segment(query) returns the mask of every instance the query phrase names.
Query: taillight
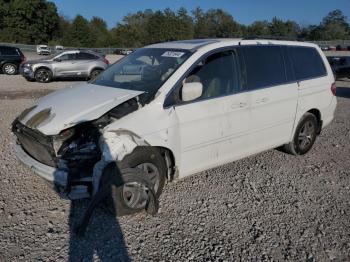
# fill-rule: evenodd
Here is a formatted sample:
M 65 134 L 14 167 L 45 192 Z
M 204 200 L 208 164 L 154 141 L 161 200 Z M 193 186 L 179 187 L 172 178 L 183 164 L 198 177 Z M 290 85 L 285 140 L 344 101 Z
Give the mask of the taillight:
M 105 64 L 109 65 L 109 61 L 105 58 L 103 59 L 104 63 L 107 63 Z
M 26 57 L 25 56 L 21 56 L 21 63 L 25 62 L 26 61 Z
M 336 95 L 336 85 L 334 82 L 331 86 L 331 91 L 334 96 Z

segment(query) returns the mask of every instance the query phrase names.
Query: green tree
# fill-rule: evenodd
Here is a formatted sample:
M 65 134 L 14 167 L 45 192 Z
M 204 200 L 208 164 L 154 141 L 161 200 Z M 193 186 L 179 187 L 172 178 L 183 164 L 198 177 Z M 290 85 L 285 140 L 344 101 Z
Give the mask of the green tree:
M 187 10 L 183 7 L 182 7 L 177 11 L 176 18 L 176 35 L 178 40 L 185 39 L 190 39 L 194 38 L 194 29 L 192 17 L 188 14 Z
M 153 15 L 153 10 L 148 9 L 143 12 L 140 11 L 134 14 L 129 14 L 123 18 L 122 22 L 117 24 L 111 31 L 112 43 L 120 47 L 137 47 L 145 45 L 148 41 L 147 42 L 148 34 L 146 28 L 149 20 Z
M 271 35 L 276 36 L 280 36 L 296 38 L 298 35 L 300 31 L 298 24 L 290 20 L 287 20 L 285 23 L 283 20 L 279 19 L 276 17 L 274 17 L 271 22 L 269 26 L 270 31 Z
M 94 42 L 93 46 L 96 47 L 108 47 L 111 43 L 111 36 L 106 23 L 104 20 L 98 17 L 93 17 L 89 24 L 90 28 L 91 34 L 94 40 Z
M 321 38 L 325 40 L 342 39 L 349 39 L 350 35 L 349 29 L 349 25 L 346 20 L 347 20 L 346 16 L 342 13 L 342 11 L 337 9 L 328 13 L 323 19 L 320 25 L 320 29 L 322 30 Z
M 1 13 L 0 24 L 1 24 L 0 31 L 0 40 L 4 41 L 20 43 L 32 43 L 30 44 L 46 43 L 53 38 L 54 33 L 57 29 L 59 20 L 55 4 L 44 0 L 28 0 L 24 1 L 20 0 L 4 1 L 2 0 L 0 6 Z
M 246 34 L 249 36 L 267 36 L 271 35 L 271 34 L 268 21 L 264 20 L 265 21 L 257 21 L 248 26 L 246 30 Z
M 56 31 L 54 32 L 52 41 L 49 42 L 50 45 L 60 45 L 69 46 L 72 42 L 72 38 L 70 34 L 71 22 L 68 18 L 62 15 L 59 16 L 59 21 L 58 26 Z
M 194 20 L 194 32 L 195 38 L 220 37 L 239 37 L 243 34 L 241 25 L 236 22 L 231 15 L 221 9 L 210 9 L 206 12 L 203 12 L 203 10 L 197 7 L 193 12 Z
M 77 15 L 73 21 L 70 27 L 69 33 L 71 37 L 71 41 L 72 41 L 70 44 L 66 43 L 66 45 L 78 47 L 89 47 L 93 46 L 94 42 L 94 41 L 89 24 L 88 20 L 86 20 L 83 16 L 79 15 Z

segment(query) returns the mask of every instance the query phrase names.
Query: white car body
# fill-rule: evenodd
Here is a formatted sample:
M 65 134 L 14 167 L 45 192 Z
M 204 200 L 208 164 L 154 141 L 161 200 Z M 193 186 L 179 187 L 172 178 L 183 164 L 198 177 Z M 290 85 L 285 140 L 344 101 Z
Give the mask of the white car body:
M 61 51 L 64 50 L 64 47 L 60 45 L 56 45 L 58 46 L 55 46 L 55 50 L 57 51 Z
M 331 91 L 331 86 L 334 82 L 333 74 L 326 58 L 318 46 L 309 43 L 268 40 L 217 39 L 197 41 L 183 41 L 155 44 L 145 48 L 171 48 L 187 50 L 196 50 L 164 83 L 159 89 L 156 96 L 150 103 L 104 127 L 101 149 L 107 146 L 111 152 L 110 158 L 122 160 L 125 155 L 131 154 L 134 148 L 141 144 L 169 150 L 175 159 L 176 178 L 181 178 L 270 149 L 292 142 L 297 124 L 305 113 L 314 110 L 319 112 L 322 129 L 333 120 L 337 100 Z M 283 84 L 195 102 L 169 106 L 164 106 L 165 100 L 193 64 L 214 50 L 256 45 L 268 45 L 299 46 L 315 48 L 321 57 L 327 73 L 321 77 L 299 81 L 291 81 Z M 24 124 L 33 116 L 49 106 L 54 119 L 35 128 L 45 135 L 57 135 L 63 130 L 82 122 L 96 119 L 112 108 L 143 92 L 87 84 L 83 84 L 77 87 L 72 87 L 59 91 L 41 99 L 35 108 L 20 121 Z M 57 169 L 28 163 L 28 159 L 23 155 L 18 157 L 48 180 L 61 180 L 63 185 L 66 178 Z M 127 131 L 129 135 L 118 135 L 118 131 Z
M 37 45 L 36 50 L 37 50 L 37 54 L 41 55 L 43 54 L 47 55 L 51 54 L 51 49 L 46 45 Z

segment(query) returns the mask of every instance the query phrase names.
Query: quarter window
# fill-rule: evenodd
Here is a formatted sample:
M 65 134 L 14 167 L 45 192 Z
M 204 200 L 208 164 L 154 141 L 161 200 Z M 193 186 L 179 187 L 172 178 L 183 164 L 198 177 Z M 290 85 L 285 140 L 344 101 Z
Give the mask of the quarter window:
M 313 78 L 323 76 L 327 74 L 326 69 L 322 60 L 319 54 L 315 48 L 309 47 L 289 47 L 289 51 L 293 64 L 296 80 L 300 80 Z
M 282 84 L 286 82 L 286 75 L 283 57 L 281 47 L 277 46 L 246 46 L 243 47 L 246 70 L 247 85 L 248 89 L 257 89 Z
M 95 55 L 87 53 L 81 52 L 77 54 L 77 59 L 82 60 L 93 60 L 98 58 Z

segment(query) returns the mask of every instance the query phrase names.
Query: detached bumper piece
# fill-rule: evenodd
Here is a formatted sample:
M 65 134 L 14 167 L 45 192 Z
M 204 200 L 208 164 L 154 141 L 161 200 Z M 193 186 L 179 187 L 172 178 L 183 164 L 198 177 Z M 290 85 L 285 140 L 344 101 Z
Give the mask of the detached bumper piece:
M 75 229 L 75 233 L 79 236 L 84 236 L 86 230 L 90 219 L 92 214 L 94 210 L 100 203 L 108 198 L 112 199 L 113 201 L 115 211 L 114 215 L 118 215 L 117 205 L 114 201 L 117 197 L 114 195 L 116 191 L 113 188 L 123 187 L 124 184 L 131 183 L 137 183 L 139 187 L 147 192 L 148 197 L 147 202 L 145 206 L 145 210 L 148 214 L 152 215 L 156 215 L 158 211 L 159 207 L 159 203 L 155 193 L 153 189 L 152 182 L 148 179 L 146 175 L 140 175 L 141 170 L 136 168 L 131 168 L 120 171 L 116 163 L 111 161 L 104 169 L 101 178 L 98 190 L 91 200 L 85 213 L 80 223 Z

